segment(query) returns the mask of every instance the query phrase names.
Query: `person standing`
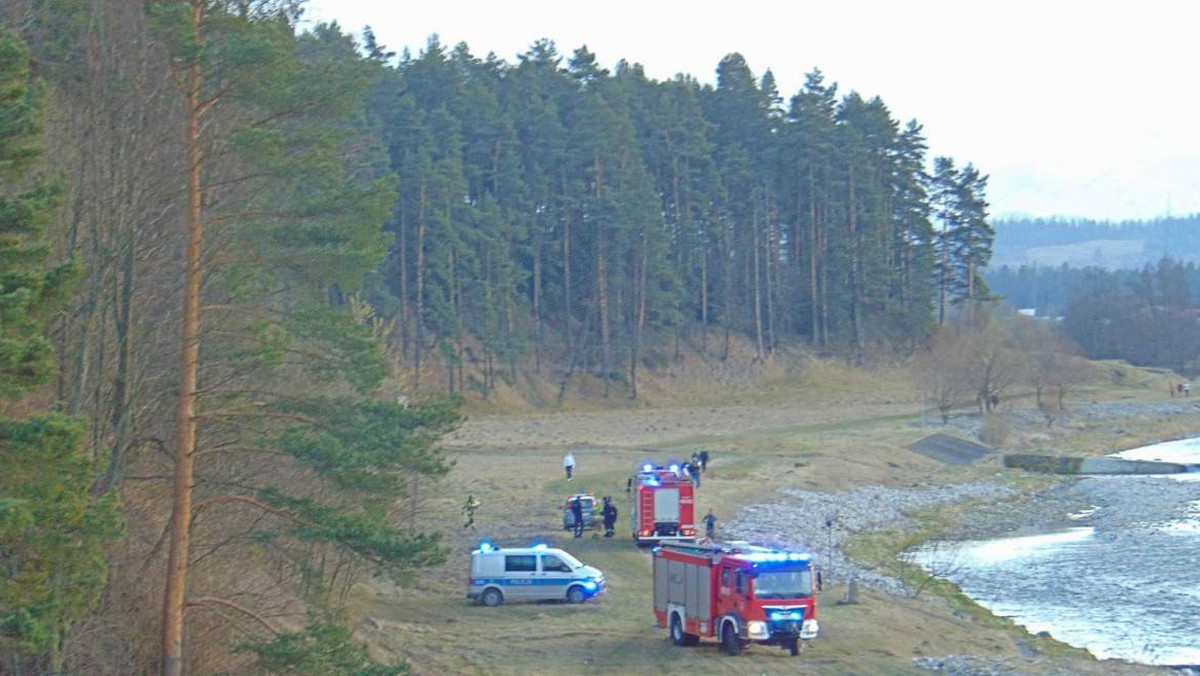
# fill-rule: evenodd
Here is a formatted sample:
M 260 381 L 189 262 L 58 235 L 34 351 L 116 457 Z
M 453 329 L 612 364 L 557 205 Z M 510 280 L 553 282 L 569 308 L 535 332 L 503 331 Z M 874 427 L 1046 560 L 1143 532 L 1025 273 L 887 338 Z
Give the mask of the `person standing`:
M 710 541 L 715 540 L 715 525 L 717 519 L 710 508 L 703 520 L 705 527 L 706 539 Z
M 582 503 L 579 498 L 573 498 L 571 504 L 571 510 L 574 521 L 574 538 L 579 538 L 582 536 L 583 528 L 583 518 Z
M 475 513 L 481 504 L 478 500 L 475 499 L 470 493 L 462 509 L 466 520 L 464 524 L 464 528 L 470 527 L 473 531 L 475 528 L 474 519 Z
M 575 468 L 576 462 L 575 458 L 569 450 L 563 459 L 563 465 L 565 472 L 566 478 L 569 482 L 572 478 L 573 472 Z
M 605 496 L 602 514 L 605 531 L 604 537 L 609 538 L 613 537 L 617 516 L 617 509 L 612 501 L 611 496 Z
M 699 460 L 701 472 L 706 471 L 709 458 L 708 450 L 701 450 L 699 453 Z

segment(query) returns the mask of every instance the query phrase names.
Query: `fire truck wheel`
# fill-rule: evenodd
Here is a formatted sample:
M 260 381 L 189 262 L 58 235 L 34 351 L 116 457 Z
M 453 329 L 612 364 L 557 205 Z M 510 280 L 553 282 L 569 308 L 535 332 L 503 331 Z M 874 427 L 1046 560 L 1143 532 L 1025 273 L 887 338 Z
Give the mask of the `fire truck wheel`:
M 733 622 L 728 622 L 722 627 L 721 640 L 721 647 L 731 656 L 735 656 L 739 655 L 742 649 L 742 645 L 738 638 Z
M 482 600 L 485 606 L 490 607 L 495 607 L 499 605 L 503 602 L 503 595 L 499 590 L 492 588 L 485 591 L 482 596 Z
M 685 632 L 679 614 L 672 615 L 670 632 L 671 638 L 674 645 L 684 647 L 688 647 L 697 645 L 699 637 Z
M 577 604 L 581 604 L 586 600 L 586 596 L 582 587 L 577 585 L 570 588 L 567 593 L 567 599 L 570 603 Z

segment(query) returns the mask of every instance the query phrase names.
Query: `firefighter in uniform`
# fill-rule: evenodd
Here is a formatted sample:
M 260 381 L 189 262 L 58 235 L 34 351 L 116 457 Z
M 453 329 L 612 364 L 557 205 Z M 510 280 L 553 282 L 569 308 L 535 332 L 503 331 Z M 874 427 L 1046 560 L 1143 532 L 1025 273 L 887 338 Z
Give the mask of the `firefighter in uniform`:
M 602 512 L 603 521 L 605 532 L 604 537 L 611 538 L 614 533 L 615 523 L 617 519 L 617 509 L 612 501 L 611 496 L 604 497 L 604 504 Z
M 715 524 L 718 520 L 711 509 L 709 509 L 707 514 L 703 519 L 706 531 L 706 538 L 710 541 L 715 540 Z
M 473 497 L 470 493 L 462 509 L 464 515 L 467 521 L 464 524 L 464 528 L 470 527 L 473 531 L 475 529 L 474 520 L 475 513 L 481 504 L 480 502 Z

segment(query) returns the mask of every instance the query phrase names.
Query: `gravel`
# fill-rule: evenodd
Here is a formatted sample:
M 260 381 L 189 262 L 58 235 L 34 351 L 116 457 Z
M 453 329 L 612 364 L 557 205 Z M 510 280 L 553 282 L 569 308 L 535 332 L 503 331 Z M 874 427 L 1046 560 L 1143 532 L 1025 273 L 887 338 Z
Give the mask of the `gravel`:
M 1001 500 L 1015 496 L 1014 489 L 990 481 L 977 481 L 963 484 L 918 486 L 909 488 L 866 486 L 838 493 L 824 493 L 785 488 L 778 491 L 786 497 L 776 502 L 744 506 L 727 526 L 737 539 L 781 547 L 806 549 L 816 555 L 826 582 L 844 582 L 852 577 L 862 584 L 893 594 L 906 593 L 906 588 L 899 580 L 865 568 L 846 557 L 842 547 L 847 538 L 860 531 L 901 529 L 915 524 L 909 515 L 918 511 L 970 500 Z
M 902 582 L 848 560 L 841 547 L 857 532 L 902 529 L 913 525 L 911 513 L 968 500 L 982 501 L 979 507 L 966 514 L 942 537 L 948 540 L 974 540 L 1050 532 L 1073 526 L 1094 526 L 1119 546 L 1124 539 L 1137 548 L 1142 534 L 1186 516 L 1196 516 L 1199 482 L 1171 481 L 1149 477 L 1067 477 L 1042 491 L 1024 495 L 993 479 L 954 485 L 924 485 L 905 488 L 870 486 L 838 493 L 823 493 L 781 488 L 781 500 L 744 507 L 730 525 L 731 531 L 742 539 L 785 547 L 804 547 L 815 553 L 828 581 L 843 582 L 854 577 L 859 583 L 892 594 L 912 593 Z M 927 656 L 914 659 L 914 667 L 948 676 L 1072 676 L 1090 674 L 1200 676 L 1200 668 L 1155 667 L 1109 659 L 1090 663 L 1023 654 L 1017 657 L 966 655 Z M 1155 404 L 1098 404 L 1080 408 L 1076 418 L 1116 420 L 1123 416 L 1168 416 L 1192 413 L 1199 407 L 1191 402 L 1172 401 Z
M 1080 676 L 1081 664 L 1077 661 L 1062 662 L 1051 659 L 1029 659 L 958 655 L 932 657 L 922 657 L 914 660 L 914 666 L 939 674 L 950 676 L 1009 676 L 1015 674 L 1023 674 L 1033 676 Z M 1200 676 L 1196 673 L 1187 669 L 1175 670 L 1142 666 L 1111 660 L 1095 663 L 1086 673 L 1118 676 L 1156 674 L 1171 674 L 1179 676 Z
M 737 538 L 787 548 L 803 548 L 814 552 L 827 580 L 838 583 L 857 578 L 858 583 L 893 594 L 912 593 L 902 582 L 847 559 L 842 547 L 857 532 L 901 529 L 915 525 L 910 515 L 919 511 L 974 499 L 984 502 L 961 519 L 942 537 L 948 540 L 972 540 L 1049 532 L 1072 526 L 1088 525 L 1118 533 L 1157 528 L 1196 509 L 1197 484 L 1140 477 L 1098 478 L 1066 478 L 1038 493 L 1022 494 L 996 480 L 981 480 L 955 485 L 923 485 L 908 487 L 867 486 L 834 494 L 782 488 L 777 501 L 743 507 L 727 527 Z M 949 655 L 914 659 L 916 668 L 953 676 L 1000 676 L 1014 674 L 1045 676 L 1073 676 L 1081 673 L 1079 661 L 1047 659 L 1043 656 L 1002 657 L 969 655 Z M 1077 405 L 1053 421 L 1058 428 L 1102 422 L 1112 424 L 1128 418 L 1152 419 L 1196 414 L 1200 409 L 1200 399 L 1175 399 L 1159 402 L 1111 402 Z M 1086 668 L 1088 674 L 1172 674 L 1200 676 L 1200 668 L 1159 668 L 1105 659 Z M 1037 410 L 1017 409 L 1002 411 L 1010 427 L 1030 429 L 1045 425 L 1045 420 Z M 953 416 L 948 424 L 975 437 L 980 433 L 981 419 L 977 414 Z

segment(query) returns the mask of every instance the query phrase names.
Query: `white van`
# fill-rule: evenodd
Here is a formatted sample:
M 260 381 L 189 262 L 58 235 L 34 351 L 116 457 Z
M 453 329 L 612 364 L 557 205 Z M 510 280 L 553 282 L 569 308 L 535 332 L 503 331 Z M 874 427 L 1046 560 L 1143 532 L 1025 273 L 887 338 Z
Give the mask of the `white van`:
M 492 607 L 507 601 L 567 600 L 573 603 L 580 603 L 605 591 L 605 578 L 599 570 L 584 564 L 565 551 L 543 545 L 526 548 L 498 548 L 485 543 L 472 553 L 468 598 Z

